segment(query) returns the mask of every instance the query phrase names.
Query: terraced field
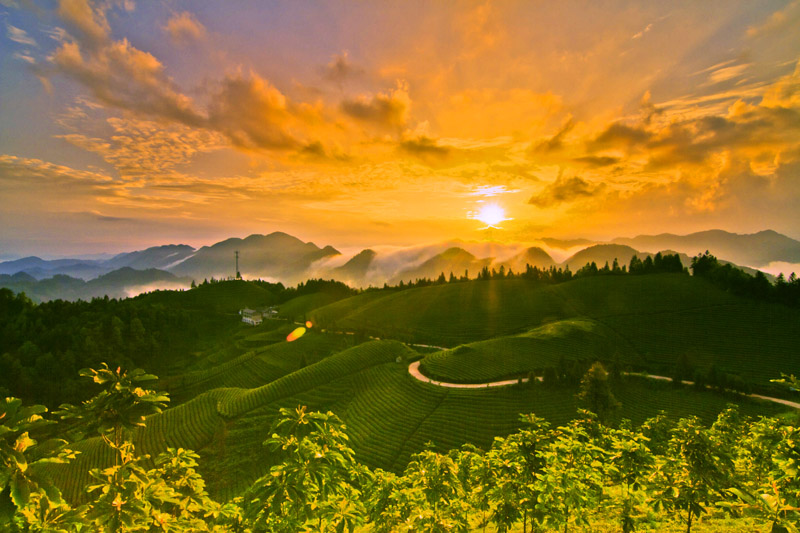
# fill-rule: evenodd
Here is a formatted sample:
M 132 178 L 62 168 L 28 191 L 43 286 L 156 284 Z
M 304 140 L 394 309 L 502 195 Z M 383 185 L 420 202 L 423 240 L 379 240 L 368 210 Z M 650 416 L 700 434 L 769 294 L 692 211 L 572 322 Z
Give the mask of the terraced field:
M 520 279 L 510 279 L 448 284 L 407 290 L 389 294 L 383 297 L 373 296 L 361 300 L 361 295 L 337 303 L 334 311 L 327 306 L 317 310 L 311 315 L 326 319 L 337 316 L 336 325 L 346 330 L 361 330 L 378 337 L 410 339 L 415 342 L 445 346 L 455 346 L 469 342 L 522 332 L 543 322 L 576 316 L 576 312 L 570 309 L 561 297 L 554 293 L 551 286 Z
M 706 369 L 714 363 L 721 370 L 740 375 L 753 382 L 765 384 L 780 376 L 781 372 L 800 374 L 800 313 L 796 310 L 774 305 L 741 301 L 736 304 L 704 309 L 690 309 L 648 314 L 630 314 L 606 317 L 601 320 L 621 335 L 641 354 L 654 372 L 659 368 L 670 368 L 681 354 L 686 354 L 691 365 L 698 369 Z
M 426 376 L 436 380 L 454 383 L 481 383 L 523 376 L 532 371 L 541 374 L 544 368 L 557 366 L 559 359 L 589 361 L 610 361 L 615 358 L 628 367 L 640 364 L 636 354 L 614 331 L 598 322 L 590 319 L 568 319 L 536 327 L 525 333 L 462 345 L 454 349 L 442 351 L 426 356 L 420 364 L 420 370 Z
M 268 333 L 271 343 L 258 350 L 250 351 L 214 367 L 177 376 L 170 380 L 169 392 L 173 395 L 173 401 L 182 401 L 214 388 L 227 387 L 254 388 L 266 384 L 309 365 L 313 364 L 345 348 L 346 340 L 340 336 L 322 334 L 312 329 L 306 335 L 294 342 L 285 342 L 284 327 Z M 272 338 L 277 333 L 282 340 L 275 342 Z M 263 347 L 264 338 L 262 334 L 257 336 Z

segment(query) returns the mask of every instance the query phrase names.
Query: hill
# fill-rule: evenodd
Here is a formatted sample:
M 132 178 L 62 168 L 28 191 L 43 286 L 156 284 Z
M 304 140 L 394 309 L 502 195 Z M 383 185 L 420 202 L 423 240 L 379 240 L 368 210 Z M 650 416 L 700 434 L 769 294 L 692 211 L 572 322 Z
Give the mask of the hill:
M 477 281 L 444 284 L 395 292 L 358 295 L 312 311 L 309 316 L 324 327 L 447 347 L 451 347 L 501 336 L 518 335 L 549 322 L 582 317 L 594 320 L 610 328 L 622 339 L 620 346 L 633 347 L 637 356 L 652 365 L 650 371 L 669 369 L 683 353 L 695 359 L 696 368 L 707 368 L 713 364 L 763 385 L 784 372 L 800 373 L 800 361 L 786 355 L 794 353 L 795 329 L 800 327 L 800 311 L 777 304 L 760 303 L 734 296 L 702 280 L 683 274 L 657 274 L 640 276 L 603 276 L 577 279 L 566 283 L 551 285 L 520 279 Z M 753 352 L 759 353 L 758 364 L 753 363 Z
M 473 278 L 483 267 L 491 264 L 492 258 L 478 259 L 472 254 L 461 248 L 453 247 L 433 256 L 419 265 L 405 269 L 395 276 L 389 283 L 395 284 L 401 281 L 407 282 L 422 278 L 437 279 L 443 272 L 447 278 L 451 272 L 458 277 L 462 276 L 466 271 L 470 272 Z
M 602 268 L 607 262 L 610 267 L 616 258 L 620 266 L 629 264 L 632 257 L 636 254 L 641 260 L 652 254 L 642 253 L 635 249 L 628 246 L 616 244 L 597 244 L 584 249 L 576 253 L 564 261 L 561 265 L 567 266 L 574 272 L 589 263 L 595 262 L 598 268 Z
M 107 296 L 111 298 L 127 298 L 153 289 L 188 289 L 191 282 L 188 278 L 179 278 L 168 272 L 156 269 L 138 270 L 128 267 L 124 267 L 87 281 L 58 273 L 52 277 L 38 280 L 27 273 L 20 272 L 12 276 L 0 275 L 0 286 L 8 288 L 17 293 L 23 292 L 35 302 L 42 302 L 60 299 L 69 301 L 84 300 Z
M 335 279 L 339 280 L 354 286 L 361 286 L 365 280 L 369 269 L 377 255 L 376 252 L 370 249 L 365 249 L 360 252 L 347 261 L 344 265 L 331 269 L 330 275 Z
M 589 364 L 594 361 L 614 362 L 622 366 L 637 366 L 641 364 L 635 351 L 611 329 L 596 321 L 585 319 L 567 319 L 542 325 L 520 334 L 465 344 L 451 350 L 446 350 L 425 356 L 419 368 L 425 376 L 440 381 L 454 383 L 483 383 L 519 377 L 526 377 L 532 373 L 542 376 L 545 368 L 555 368 L 561 364 L 571 364 L 576 361 Z
M 530 247 L 523 252 L 514 256 L 511 258 L 501 262 L 500 265 L 504 266 L 507 272 L 510 270 L 517 273 L 524 272 L 528 265 L 544 270 L 548 269 L 556 264 L 552 257 L 542 249 L 538 247 Z
M 656 235 L 642 235 L 632 238 L 617 238 L 612 242 L 634 247 L 638 249 L 653 252 L 666 249 L 673 249 L 694 256 L 707 250 L 719 257 L 734 263 L 755 267 L 765 266 L 772 262 L 800 263 L 800 242 L 771 230 L 767 230 L 752 234 L 739 234 L 718 230 L 708 230 L 683 236 L 667 233 Z
M 176 274 L 190 276 L 197 279 L 215 276 L 235 276 L 235 267 L 234 252 L 239 251 L 239 267 L 243 276 L 253 278 L 270 278 L 296 282 L 306 278 L 305 274 L 312 263 L 321 259 L 340 254 L 337 250 L 329 246 L 321 248 L 310 242 L 306 243 L 285 233 L 277 232 L 267 235 L 251 235 L 245 239 L 233 238 L 201 248 L 181 262 L 169 269 Z
M 115 268 L 128 267 L 141 270 L 154 268 L 159 269 L 167 269 L 172 265 L 181 261 L 192 255 L 196 249 L 187 245 L 165 245 L 150 248 L 140 251 L 120 254 L 102 263 L 104 267 L 111 268 Z

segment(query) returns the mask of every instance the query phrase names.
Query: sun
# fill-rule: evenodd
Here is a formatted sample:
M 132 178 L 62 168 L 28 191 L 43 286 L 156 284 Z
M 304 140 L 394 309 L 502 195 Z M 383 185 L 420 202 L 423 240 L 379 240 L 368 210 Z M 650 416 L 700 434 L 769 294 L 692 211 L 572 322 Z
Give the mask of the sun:
M 489 227 L 496 227 L 501 222 L 507 220 L 504 209 L 498 205 L 493 203 L 491 204 L 487 204 L 482 207 L 475 217 L 477 219 L 484 223 Z

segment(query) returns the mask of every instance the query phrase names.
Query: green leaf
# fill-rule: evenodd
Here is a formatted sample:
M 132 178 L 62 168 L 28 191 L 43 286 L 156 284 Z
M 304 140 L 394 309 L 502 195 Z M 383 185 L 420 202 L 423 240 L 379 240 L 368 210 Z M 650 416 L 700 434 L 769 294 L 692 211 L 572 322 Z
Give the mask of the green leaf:
M 14 477 L 11 484 L 11 497 L 17 508 L 22 508 L 26 506 L 30 498 L 31 484 L 25 476 L 18 472 Z
M 11 520 L 15 512 L 15 508 L 10 496 L 10 487 L 6 486 L 0 493 L 0 525 L 9 523 Z

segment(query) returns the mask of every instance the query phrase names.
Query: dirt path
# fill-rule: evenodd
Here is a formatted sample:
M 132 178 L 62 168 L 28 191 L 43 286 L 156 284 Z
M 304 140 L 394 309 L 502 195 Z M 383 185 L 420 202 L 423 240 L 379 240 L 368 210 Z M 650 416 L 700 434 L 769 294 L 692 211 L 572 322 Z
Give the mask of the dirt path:
M 427 383 L 437 386 L 450 388 L 471 389 L 483 389 L 493 387 L 498 387 L 514 385 L 521 382 L 523 383 L 528 381 L 528 378 L 515 379 L 476 384 L 464 384 L 435 381 L 423 375 L 419 370 L 420 361 L 417 361 L 410 364 L 408 370 L 411 375 L 418 380 Z
M 745 396 L 764 400 L 788 406 L 796 409 L 800 409 L 800 403 L 780 398 L 772 397 L 756 394 L 742 394 Z M 653 375 L 638 373 L 626 373 L 626 375 L 631 375 L 645 377 L 652 379 L 666 381 L 672 381 L 672 377 Z M 683 381 L 681 382 L 687 385 L 694 385 L 694 381 Z

